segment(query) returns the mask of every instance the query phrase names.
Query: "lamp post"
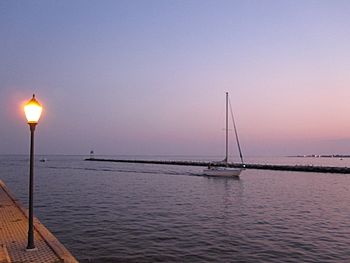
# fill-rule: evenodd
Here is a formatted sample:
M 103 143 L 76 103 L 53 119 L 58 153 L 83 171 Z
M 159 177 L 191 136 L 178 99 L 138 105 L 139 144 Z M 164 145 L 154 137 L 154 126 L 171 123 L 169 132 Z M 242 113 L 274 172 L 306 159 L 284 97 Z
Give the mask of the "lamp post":
M 28 101 L 24 108 L 25 113 L 30 129 L 31 138 L 30 141 L 30 165 L 29 188 L 29 206 L 28 229 L 28 237 L 27 250 L 35 250 L 34 238 L 33 215 L 33 193 L 34 159 L 34 134 L 35 128 L 40 118 L 42 110 L 42 107 L 35 98 L 35 94 L 34 93 L 32 99 Z

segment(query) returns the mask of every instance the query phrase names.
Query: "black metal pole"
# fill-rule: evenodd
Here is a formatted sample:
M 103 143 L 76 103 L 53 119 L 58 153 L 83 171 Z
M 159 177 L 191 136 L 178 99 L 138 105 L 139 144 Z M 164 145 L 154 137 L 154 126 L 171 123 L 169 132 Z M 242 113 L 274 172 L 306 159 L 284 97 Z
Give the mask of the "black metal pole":
M 30 166 L 29 187 L 29 202 L 28 206 L 29 206 L 28 227 L 28 240 L 27 249 L 35 249 L 34 238 L 33 216 L 33 195 L 34 175 L 34 133 L 36 125 L 36 123 L 29 123 L 31 136 L 30 145 Z

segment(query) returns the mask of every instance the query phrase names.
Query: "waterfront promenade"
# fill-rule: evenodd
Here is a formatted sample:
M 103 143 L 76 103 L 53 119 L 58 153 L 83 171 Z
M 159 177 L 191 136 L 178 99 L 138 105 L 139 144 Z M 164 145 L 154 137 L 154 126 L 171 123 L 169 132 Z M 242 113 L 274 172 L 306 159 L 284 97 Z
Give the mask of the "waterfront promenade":
M 61 262 L 74 263 L 78 262 L 72 255 L 53 235 L 37 218 L 34 218 L 34 227 L 35 245 L 37 249 L 33 251 L 26 251 L 27 240 L 28 222 L 27 212 L 9 190 L 4 183 L 0 179 L 0 263 L 8 263 L 12 262 L 21 263 L 33 262 L 38 263 L 56 263 Z

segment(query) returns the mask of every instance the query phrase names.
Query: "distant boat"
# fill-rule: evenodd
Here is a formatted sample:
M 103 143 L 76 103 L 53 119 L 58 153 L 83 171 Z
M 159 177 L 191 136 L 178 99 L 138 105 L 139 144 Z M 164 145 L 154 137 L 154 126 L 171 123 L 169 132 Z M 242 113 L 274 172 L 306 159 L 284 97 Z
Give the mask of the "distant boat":
M 229 177 L 239 177 L 240 174 L 243 169 L 241 168 L 232 168 L 228 167 L 228 135 L 228 92 L 226 92 L 226 152 L 225 159 L 222 161 L 217 163 L 213 163 L 213 165 L 209 165 L 207 169 L 204 169 L 203 174 L 206 175 L 210 176 Z M 236 137 L 238 149 L 239 149 L 240 156 L 242 163 L 242 167 L 244 167 L 243 157 L 242 155 L 240 146 L 236 127 L 235 123 L 233 118 L 234 129 Z M 231 110 L 232 117 L 233 119 L 232 108 Z M 223 165 L 225 167 L 223 167 L 219 165 Z
M 42 158 L 38 161 L 42 162 L 46 162 L 48 160 L 46 158 Z

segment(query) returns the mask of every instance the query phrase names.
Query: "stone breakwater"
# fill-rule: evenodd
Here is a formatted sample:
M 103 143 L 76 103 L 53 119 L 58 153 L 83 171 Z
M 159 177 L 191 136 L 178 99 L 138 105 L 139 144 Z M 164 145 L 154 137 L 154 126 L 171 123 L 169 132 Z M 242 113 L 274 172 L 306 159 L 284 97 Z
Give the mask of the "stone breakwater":
M 283 171 L 305 172 L 322 173 L 329 173 L 350 174 L 350 168 L 346 167 L 317 166 L 311 165 L 285 165 L 263 164 L 244 164 L 244 165 L 237 163 L 228 163 L 227 167 L 250 169 L 272 170 Z M 91 158 L 87 158 L 86 161 L 107 162 L 130 163 L 156 164 L 165 165 L 171 165 L 194 166 L 203 166 L 203 167 L 211 165 L 212 166 L 225 166 L 219 162 L 197 161 L 185 161 L 151 160 L 134 160 L 112 159 Z

